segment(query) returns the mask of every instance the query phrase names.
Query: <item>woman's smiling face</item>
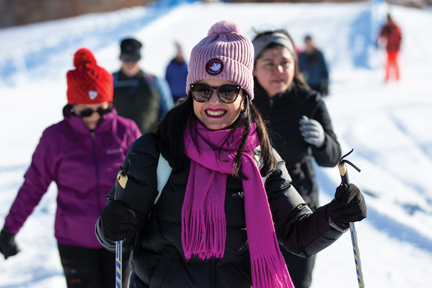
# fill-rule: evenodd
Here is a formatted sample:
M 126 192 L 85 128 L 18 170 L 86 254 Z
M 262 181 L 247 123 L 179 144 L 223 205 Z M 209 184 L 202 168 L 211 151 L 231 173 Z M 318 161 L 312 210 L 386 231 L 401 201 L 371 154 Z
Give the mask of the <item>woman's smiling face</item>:
M 240 90 L 240 93 L 237 98 L 233 103 L 225 103 L 220 100 L 217 95 L 214 89 L 212 96 L 207 102 L 198 102 L 194 99 L 193 104 L 194 113 L 201 123 L 211 130 L 220 130 L 225 129 L 234 123 L 238 117 L 244 106 L 243 101 L 244 96 L 243 94 L 243 90 Z M 218 87 L 225 84 L 232 84 L 236 85 L 236 83 L 227 80 L 219 79 L 205 79 L 196 83 L 203 83 L 208 85 L 211 87 Z

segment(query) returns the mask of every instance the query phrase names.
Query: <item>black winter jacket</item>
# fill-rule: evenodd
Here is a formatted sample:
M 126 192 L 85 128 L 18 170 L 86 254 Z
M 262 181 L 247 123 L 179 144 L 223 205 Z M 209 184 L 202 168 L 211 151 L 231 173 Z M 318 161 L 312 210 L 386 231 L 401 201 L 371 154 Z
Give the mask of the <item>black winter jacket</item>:
M 225 253 L 223 259 L 202 260 L 193 256 L 189 261 L 185 261 L 181 238 L 181 212 L 189 173 L 190 161 L 179 174 L 171 174 L 156 205 L 153 204 L 158 194 L 156 172 L 159 155 L 158 144 L 148 132 L 135 141 L 125 159 L 132 161 L 128 174 L 129 180 L 125 191 L 124 200 L 133 203 L 135 212 L 139 220 L 134 237 L 123 242 L 123 250 L 132 250 L 130 265 L 132 271 L 130 287 L 182 287 L 186 288 L 197 287 L 251 287 L 252 283 L 250 262 L 246 231 L 242 183 L 239 179 L 228 176 L 225 205 L 227 231 Z M 299 255 L 310 256 L 327 247 L 340 237 L 341 233 L 329 226 L 326 214 L 327 206 L 321 207 L 313 214 L 292 185 L 290 177 L 280 156 L 273 150 L 278 163 L 277 169 L 266 180 L 265 185 L 278 239 L 290 251 Z M 109 250 L 115 251 L 115 243 L 103 237 L 103 228 L 99 219 L 96 225 L 96 234 L 102 245 Z M 107 197 L 109 201 L 113 201 L 114 187 Z
M 319 206 L 318 197 L 318 189 L 315 177 L 315 172 L 311 157 L 313 156 L 317 164 L 324 167 L 334 167 L 340 159 L 341 155 L 341 149 L 336 136 L 333 130 L 330 117 L 325 104 L 317 92 L 299 85 L 293 85 L 285 92 L 279 94 L 270 99 L 264 89 L 255 80 L 255 97 L 253 102 L 260 112 L 264 119 L 268 121 L 269 130 L 275 134 L 272 138 L 273 146 L 285 162 L 289 173 L 292 178 L 293 185 L 313 211 Z M 325 132 L 325 142 L 324 147 L 318 149 L 304 141 L 299 128 L 300 126 L 299 121 L 303 115 L 318 121 L 322 126 Z
M 113 104 L 120 116 L 131 119 L 135 122 L 142 133 L 148 132 L 158 123 L 160 116 L 160 108 L 161 96 L 154 86 L 149 84 L 154 80 L 152 75 L 145 73 L 141 70 L 132 78 L 127 77 L 121 70 L 114 74 L 114 85 Z

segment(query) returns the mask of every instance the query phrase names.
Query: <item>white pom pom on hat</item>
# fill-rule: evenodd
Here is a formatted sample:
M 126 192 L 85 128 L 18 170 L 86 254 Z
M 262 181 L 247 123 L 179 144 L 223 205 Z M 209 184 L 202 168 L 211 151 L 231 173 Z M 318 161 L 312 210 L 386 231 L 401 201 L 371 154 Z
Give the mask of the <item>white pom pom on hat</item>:
M 253 76 L 254 50 L 253 44 L 248 38 L 243 35 L 243 30 L 237 23 L 228 20 L 224 20 L 216 23 L 209 29 L 207 37 L 204 38 L 192 49 L 189 61 L 187 81 L 186 86 L 186 93 L 188 94 L 190 90 L 190 84 L 196 83 L 205 79 L 222 79 L 227 80 L 242 86 L 252 100 L 254 97 L 254 93 L 253 89 L 254 85 Z
M 222 34 L 233 33 L 231 32 L 237 33 L 243 35 L 243 31 L 241 27 L 236 23 L 232 21 L 228 20 L 223 20 L 216 23 L 209 29 L 208 34 L 208 35 L 215 34 Z

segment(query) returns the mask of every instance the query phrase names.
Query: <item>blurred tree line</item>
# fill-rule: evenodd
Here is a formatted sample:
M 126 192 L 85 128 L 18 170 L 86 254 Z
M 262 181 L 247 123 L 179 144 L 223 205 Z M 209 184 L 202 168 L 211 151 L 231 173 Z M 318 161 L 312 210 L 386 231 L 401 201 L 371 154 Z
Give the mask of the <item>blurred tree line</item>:
M 89 13 L 107 12 L 129 7 L 144 6 L 157 0 L 0 0 L 0 28 L 27 24 L 76 16 Z M 222 2 L 242 2 L 246 3 L 263 2 L 301 2 L 305 3 L 324 2 L 367 2 L 371 0 L 278 0 L 219 0 Z M 432 0 L 385 0 L 389 3 L 413 7 L 421 8 L 428 5 L 432 5 Z M 213 2 L 218 0 L 202 0 L 204 2 Z M 181 2 L 181 0 L 158 0 L 160 1 L 176 1 Z
M 144 6 L 156 0 L 0 0 L 0 28 L 51 20 L 77 16 L 82 14 L 113 11 L 124 8 L 138 6 Z

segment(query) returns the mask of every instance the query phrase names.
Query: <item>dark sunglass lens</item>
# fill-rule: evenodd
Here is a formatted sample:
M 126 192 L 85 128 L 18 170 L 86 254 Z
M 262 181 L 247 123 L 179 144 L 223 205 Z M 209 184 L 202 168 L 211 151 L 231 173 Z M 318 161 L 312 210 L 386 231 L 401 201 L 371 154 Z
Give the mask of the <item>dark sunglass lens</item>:
M 91 116 L 94 112 L 95 111 L 91 109 L 87 109 L 85 110 L 79 111 L 79 116 L 83 117 L 87 117 Z
M 103 115 L 110 113 L 112 109 L 109 107 L 105 109 L 104 109 L 101 107 L 100 106 L 97 110 L 98 114 L 102 116 Z
M 219 97 L 223 99 L 225 103 L 226 102 L 234 102 L 236 99 L 239 93 L 240 88 L 238 86 L 230 85 L 223 85 L 219 87 L 219 92 L 218 90 L 219 96 Z
M 139 61 L 141 57 L 139 55 L 131 54 L 123 54 L 120 56 L 120 60 L 124 62 L 134 62 L 134 63 Z
M 197 102 L 205 102 L 209 100 L 211 98 L 212 94 L 212 90 L 209 86 L 205 85 L 193 85 L 195 86 L 191 87 L 191 91 L 194 98 Z

